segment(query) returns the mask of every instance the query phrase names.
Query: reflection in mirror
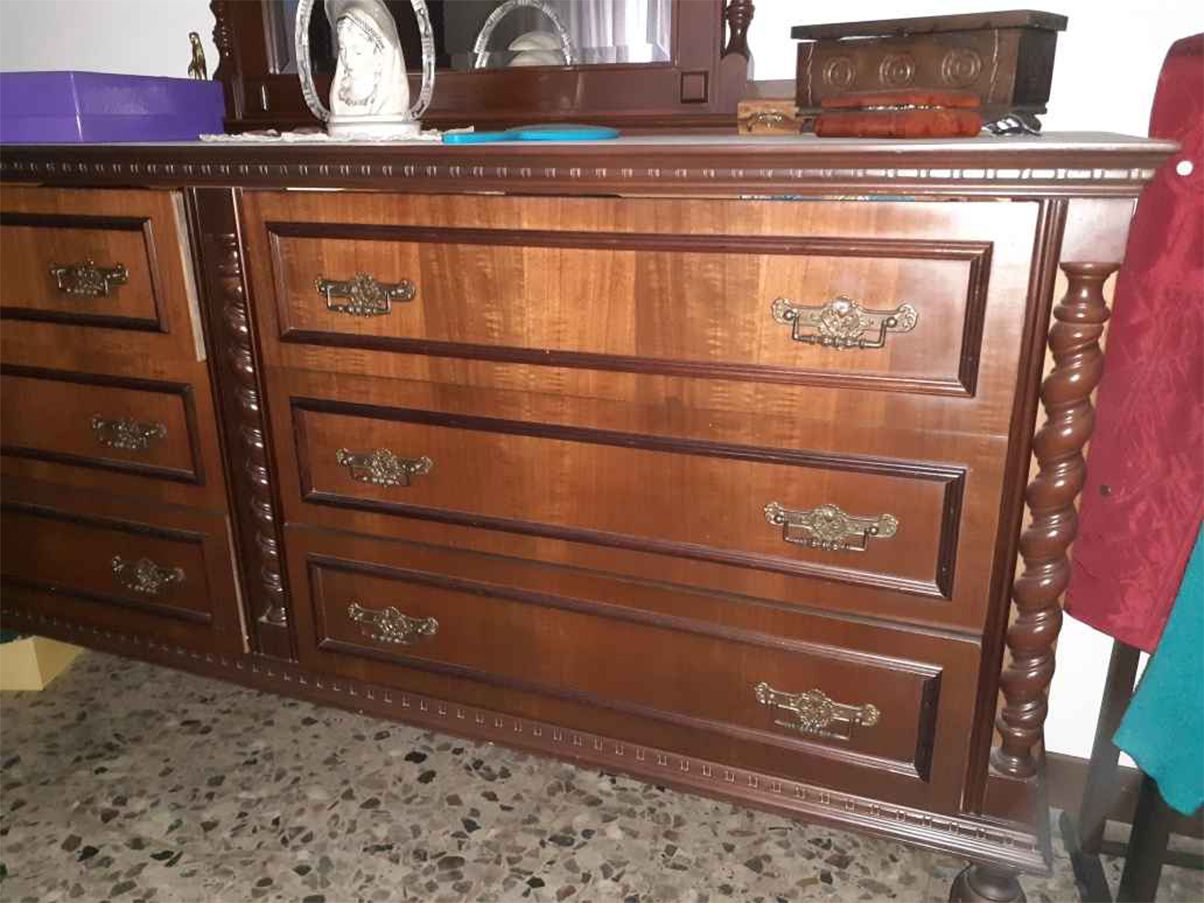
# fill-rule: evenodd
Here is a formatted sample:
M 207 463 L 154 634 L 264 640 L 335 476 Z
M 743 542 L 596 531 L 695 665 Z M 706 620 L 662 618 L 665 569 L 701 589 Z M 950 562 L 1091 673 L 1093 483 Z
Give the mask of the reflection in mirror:
M 426 0 L 433 26 L 438 68 L 460 70 L 507 68 L 521 66 L 547 66 L 669 62 L 671 58 L 671 0 Z M 268 5 L 271 58 L 276 72 L 297 72 L 293 49 L 297 0 L 273 0 Z M 318 1 L 309 25 L 311 53 L 314 73 L 333 73 L 335 61 L 330 27 Z M 406 60 L 421 58 L 419 34 L 408 0 L 385 0 L 395 17 Z

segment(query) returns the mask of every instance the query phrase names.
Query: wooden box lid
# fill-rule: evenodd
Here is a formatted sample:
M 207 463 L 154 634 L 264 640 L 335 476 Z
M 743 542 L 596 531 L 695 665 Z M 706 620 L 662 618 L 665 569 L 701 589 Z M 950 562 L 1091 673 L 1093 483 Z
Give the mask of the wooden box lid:
M 922 34 L 1018 28 L 1027 28 L 1051 31 L 1065 31 L 1068 21 L 1067 17 L 1053 13 L 1029 10 L 1004 11 L 950 15 L 796 26 L 791 31 L 792 38 L 799 40 L 825 40 L 874 37 L 898 37 Z

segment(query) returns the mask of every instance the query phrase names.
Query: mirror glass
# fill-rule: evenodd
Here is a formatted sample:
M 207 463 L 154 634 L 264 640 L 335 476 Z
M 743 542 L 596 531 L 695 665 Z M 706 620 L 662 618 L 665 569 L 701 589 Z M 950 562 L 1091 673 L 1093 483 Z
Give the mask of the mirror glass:
M 434 32 L 438 69 L 467 70 L 533 66 L 592 65 L 669 62 L 671 58 L 671 0 L 426 0 Z M 298 0 L 271 0 L 267 3 L 271 58 L 278 73 L 296 72 L 294 33 Z M 311 54 L 314 74 L 333 73 L 335 66 L 332 36 L 322 0 L 316 0 L 309 27 Z M 385 0 L 397 23 L 408 70 L 417 71 L 421 54 L 418 31 L 409 0 Z

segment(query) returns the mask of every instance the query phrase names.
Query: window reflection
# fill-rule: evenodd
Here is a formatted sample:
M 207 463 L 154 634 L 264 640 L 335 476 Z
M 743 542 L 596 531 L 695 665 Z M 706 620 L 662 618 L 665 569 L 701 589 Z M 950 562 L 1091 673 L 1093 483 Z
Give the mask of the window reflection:
M 670 61 L 672 0 L 427 0 L 436 46 L 437 68 L 458 70 L 491 69 L 525 66 L 593 65 L 666 62 Z M 269 7 L 269 34 L 275 72 L 296 72 L 294 33 L 298 0 L 271 0 Z M 330 28 L 319 0 L 309 25 L 310 49 L 315 73 L 333 73 L 335 59 Z M 396 20 L 407 62 L 421 57 L 419 37 L 409 0 L 385 0 Z

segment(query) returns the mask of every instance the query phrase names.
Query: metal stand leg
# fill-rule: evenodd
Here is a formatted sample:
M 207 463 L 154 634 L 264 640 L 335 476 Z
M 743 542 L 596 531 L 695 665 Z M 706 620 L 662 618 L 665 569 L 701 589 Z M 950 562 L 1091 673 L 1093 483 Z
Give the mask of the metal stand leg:
M 1116 897 L 1118 903 L 1146 903 L 1155 899 L 1158 887 L 1174 814 L 1162 797 L 1154 780 L 1146 774 L 1143 779 L 1128 846 L 1124 868 Z
M 1111 903 L 1111 893 L 1099 856 L 1109 812 L 1115 801 L 1115 791 L 1120 751 L 1112 742 L 1134 688 L 1139 660 L 1139 649 L 1114 641 L 1084 791 L 1077 818 L 1064 811 L 1059 822 L 1063 840 L 1072 864 L 1081 899 L 1087 903 Z
M 1135 686 L 1140 653 L 1138 649 L 1117 641 L 1113 646 L 1086 782 L 1077 821 L 1081 846 L 1084 852 L 1098 854 L 1106 825 L 1108 813 L 1115 801 L 1115 790 L 1120 751 L 1111 741 L 1119 726 Z

